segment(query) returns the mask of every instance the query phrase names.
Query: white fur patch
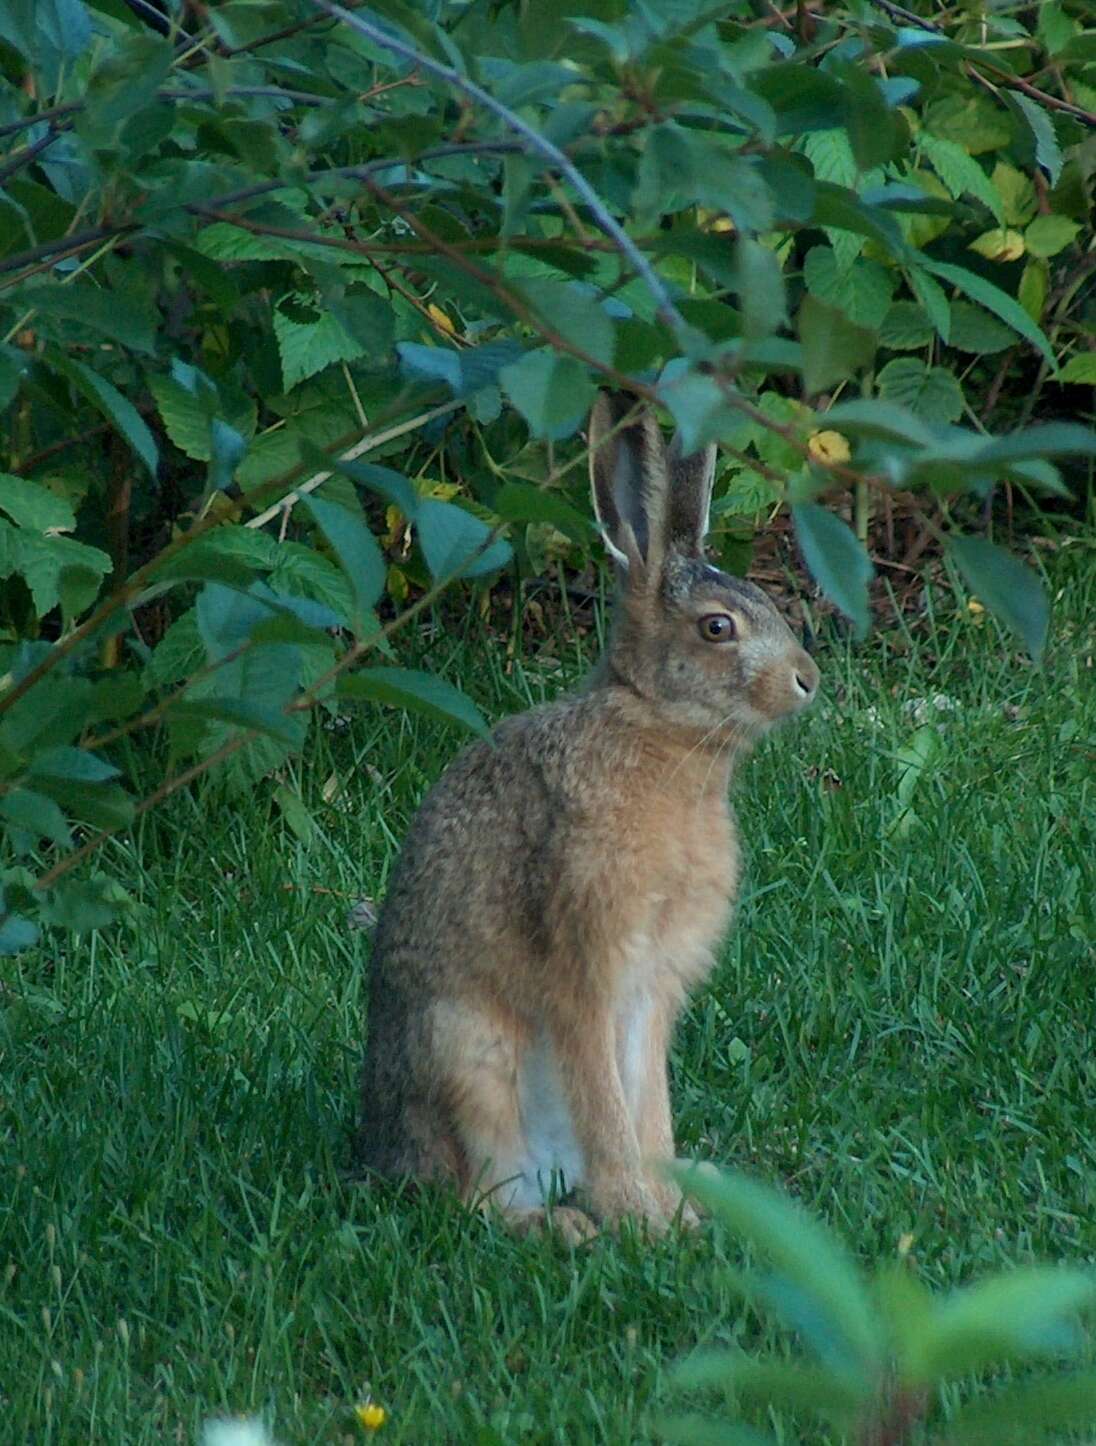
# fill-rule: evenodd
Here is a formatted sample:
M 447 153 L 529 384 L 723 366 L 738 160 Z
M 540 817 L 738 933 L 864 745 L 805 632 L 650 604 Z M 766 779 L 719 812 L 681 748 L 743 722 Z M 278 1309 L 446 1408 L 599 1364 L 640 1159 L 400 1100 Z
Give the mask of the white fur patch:
M 569 1106 L 563 1088 L 559 1066 L 547 1037 L 542 1034 L 526 1052 L 522 1065 L 519 1086 L 519 1103 L 525 1154 L 515 1165 L 521 1177 L 505 1188 L 514 1192 L 508 1203 L 515 1207 L 532 1208 L 541 1205 L 548 1195 L 555 1176 L 562 1176 L 563 1187 L 570 1191 L 583 1182 L 585 1173 L 583 1155 L 576 1138 Z

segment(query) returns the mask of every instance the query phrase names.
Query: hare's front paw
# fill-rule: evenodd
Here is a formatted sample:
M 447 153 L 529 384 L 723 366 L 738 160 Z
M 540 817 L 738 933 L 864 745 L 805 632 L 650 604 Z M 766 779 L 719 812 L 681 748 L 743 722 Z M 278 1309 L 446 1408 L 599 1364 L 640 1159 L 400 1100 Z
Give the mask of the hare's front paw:
M 625 1217 L 643 1223 L 655 1234 L 662 1234 L 669 1228 L 670 1218 L 654 1189 L 641 1179 L 614 1179 L 592 1187 L 590 1191 L 590 1202 L 595 1215 L 607 1223 L 615 1224 Z
M 553 1235 L 563 1243 L 573 1247 L 584 1243 L 596 1237 L 598 1233 L 596 1225 L 583 1211 L 567 1206 L 556 1206 L 551 1210 L 540 1208 L 512 1210 L 506 1212 L 506 1222 L 510 1230 L 519 1237 L 547 1234 Z
M 650 1187 L 668 1221 L 676 1221 L 685 1229 L 697 1229 L 701 1223 L 701 1216 L 674 1183 L 657 1180 Z

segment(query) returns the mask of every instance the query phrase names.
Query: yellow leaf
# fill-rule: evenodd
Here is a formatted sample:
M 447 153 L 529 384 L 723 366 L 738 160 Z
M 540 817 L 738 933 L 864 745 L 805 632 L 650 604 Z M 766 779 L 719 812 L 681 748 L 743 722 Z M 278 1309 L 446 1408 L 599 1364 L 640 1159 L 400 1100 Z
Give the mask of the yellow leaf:
M 451 335 L 456 335 L 456 328 L 446 313 L 433 302 L 427 305 L 427 312 L 438 328 Z
M 848 462 L 851 456 L 851 450 L 848 442 L 844 435 L 834 430 L 821 430 L 810 434 L 807 445 L 809 454 L 814 460 L 827 464 L 843 463 Z
M 409 592 L 409 586 L 407 578 L 402 569 L 394 565 L 389 567 L 387 575 L 387 592 L 395 602 L 401 604 L 406 602 Z
M 996 228 L 984 233 L 969 244 L 969 248 L 990 260 L 1003 263 L 1017 260 L 1025 254 L 1025 246 L 1024 239 L 1020 232 L 1012 229 Z

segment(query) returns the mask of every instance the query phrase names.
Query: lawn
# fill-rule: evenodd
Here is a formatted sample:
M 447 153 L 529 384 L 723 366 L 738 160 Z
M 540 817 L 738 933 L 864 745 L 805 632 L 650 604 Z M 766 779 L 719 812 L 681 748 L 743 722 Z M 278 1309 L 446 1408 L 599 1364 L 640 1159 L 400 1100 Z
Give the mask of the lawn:
M 216 1411 L 262 1412 L 285 1446 L 356 1439 L 351 1407 L 369 1394 L 391 1413 L 379 1439 L 389 1443 L 648 1442 L 667 1364 L 699 1342 L 762 1339 L 764 1328 L 738 1305 L 724 1278 L 737 1246 L 707 1229 L 694 1238 L 600 1240 L 573 1256 L 545 1241 L 514 1241 L 439 1196 L 412 1200 L 347 1179 L 368 939 L 345 924 L 354 898 L 379 894 L 414 803 L 461 741 L 451 730 L 378 712 L 321 735 L 294 779 L 316 822 L 293 830 L 271 784 L 228 802 L 213 788 L 176 799 L 116 850 L 136 903 L 123 926 L 0 963 L 0 1441 L 41 1443 L 194 1442 L 202 1419 Z M 749 868 L 742 906 L 716 973 L 690 1010 L 675 1047 L 675 1095 L 681 1152 L 746 1167 L 786 1186 L 840 1230 L 865 1262 L 891 1256 L 910 1235 L 917 1269 L 935 1287 L 1034 1258 L 1096 1261 L 1096 1022 L 1093 1009 L 1096 824 L 1093 549 L 1083 540 L 1048 558 L 1055 617 L 1046 665 L 1034 669 L 990 619 L 941 589 L 914 636 L 892 628 L 855 650 L 836 640 L 821 647 L 825 697 L 809 716 L 766 742 L 735 785 Z M 429 664 L 464 686 L 493 718 L 555 693 L 579 668 L 573 647 L 562 669 L 531 656 L 504 671 L 504 647 L 469 623 L 463 637 L 441 632 L 430 643 Z M 774 1425 L 786 1440 L 821 1442 L 822 1433 Z

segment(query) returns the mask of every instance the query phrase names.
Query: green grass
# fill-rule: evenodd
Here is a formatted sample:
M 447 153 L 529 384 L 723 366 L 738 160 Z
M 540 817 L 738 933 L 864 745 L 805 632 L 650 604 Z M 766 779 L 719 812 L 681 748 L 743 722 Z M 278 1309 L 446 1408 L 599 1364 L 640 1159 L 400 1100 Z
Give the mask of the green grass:
M 321 736 L 297 780 L 317 822 L 311 841 L 293 834 L 266 787 L 227 804 L 213 792 L 177 800 L 111 853 L 138 901 L 123 926 L 0 963 L 0 1440 L 16 1442 L 190 1442 L 209 1413 L 261 1411 L 285 1444 L 354 1440 L 350 1406 L 369 1392 L 392 1413 L 380 1439 L 393 1443 L 649 1442 L 666 1364 L 698 1343 L 768 1337 L 731 1294 L 722 1272 L 737 1246 L 706 1231 L 695 1239 L 601 1241 L 572 1257 L 544 1242 L 515 1242 L 436 1195 L 413 1200 L 351 1183 L 344 1174 L 360 1050 L 364 939 L 343 922 L 353 897 L 379 893 L 414 802 L 460 742 L 452 733 L 385 712 Z M 1014 1261 L 1096 1258 L 1096 1028 L 1093 1015 L 1094 821 L 1093 553 L 1080 544 L 1055 559 L 1055 638 L 1044 669 L 1031 668 L 989 620 L 978 627 L 947 598 L 914 647 L 901 631 L 822 651 L 826 700 L 805 720 L 773 738 L 745 768 L 735 795 L 750 862 L 744 900 L 717 973 L 692 1006 L 676 1045 L 675 1091 L 681 1149 L 782 1182 L 841 1231 L 865 1263 L 893 1255 L 907 1231 L 923 1278 L 942 1287 Z M 497 716 L 557 690 L 562 674 L 528 661 L 504 675 L 501 650 L 474 636 L 436 638 L 429 658 Z M 936 751 L 919 773 L 905 825 L 896 793 L 915 723 L 907 705 L 941 692 L 957 707 L 934 715 Z

